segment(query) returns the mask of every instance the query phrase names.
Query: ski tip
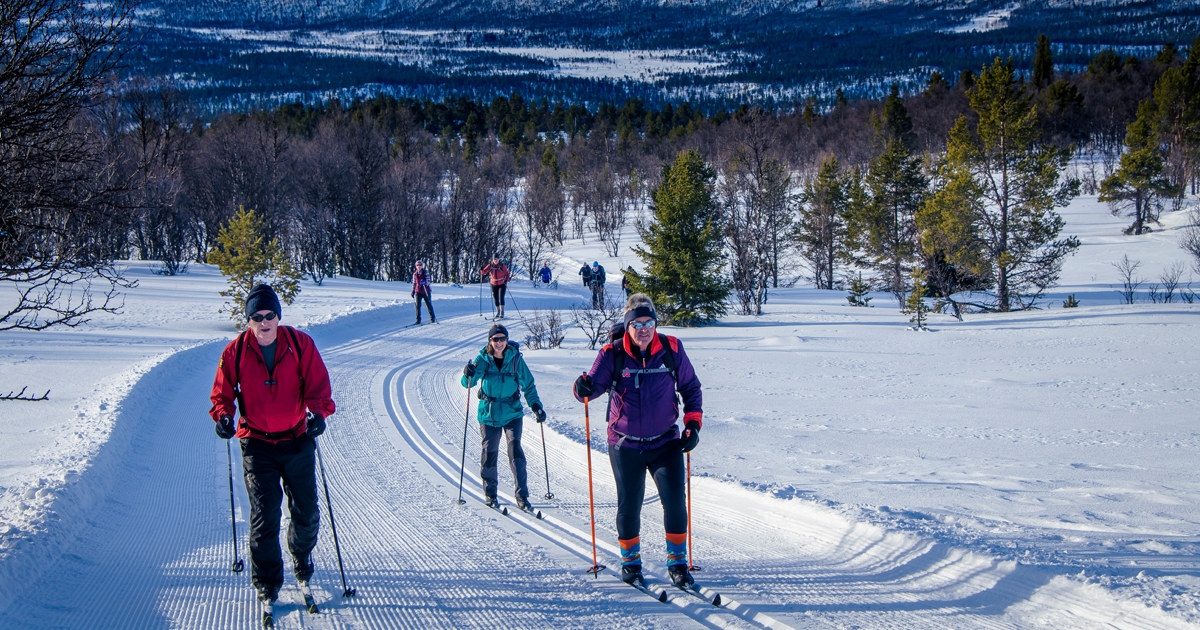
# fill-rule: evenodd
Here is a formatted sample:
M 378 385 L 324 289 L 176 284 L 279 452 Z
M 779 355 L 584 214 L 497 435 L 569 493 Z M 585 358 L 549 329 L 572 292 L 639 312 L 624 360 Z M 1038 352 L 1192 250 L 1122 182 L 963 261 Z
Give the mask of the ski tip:
M 319 608 L 314 604 L 310 604 L 306 606 L 307 613 L 311 614 L 319 614 Z
M 543 517 L 542 511 L 538 510 L 535 515 L 537 519 L 541 520 Z
M 713 605 L 718 607 L 722 605 L 722 599 L 720 594 L 716 594 L 713 599 L 712 602 Z
M 659 602 L 665 603 L 668 601 L 668 597 L 666 591 L 660 591 L 658 599 Z
M 504 507 L 500 509 L 502 515 L 508 515 L 508 511 L 506 507 Z

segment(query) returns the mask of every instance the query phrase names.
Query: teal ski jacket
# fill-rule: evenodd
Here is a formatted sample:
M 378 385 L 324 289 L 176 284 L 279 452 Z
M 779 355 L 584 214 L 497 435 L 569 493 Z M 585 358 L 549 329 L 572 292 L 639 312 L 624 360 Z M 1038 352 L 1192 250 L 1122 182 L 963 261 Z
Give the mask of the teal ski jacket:
M 497 368 L 494 357 L 488 354 L 486 344 L 473 360 L 476 370 L 474 376 L 469 379 L 464 375 L 459 379 L 463 387 L 472 387 L 479 382 L 477 417 L 479 423 L 500 428 L 525 415 L 519 398 L 523 391 L 526 404 L 541 406 L 533 376 L 518 349 L 511 342 L 506 349 L 501 367 Z

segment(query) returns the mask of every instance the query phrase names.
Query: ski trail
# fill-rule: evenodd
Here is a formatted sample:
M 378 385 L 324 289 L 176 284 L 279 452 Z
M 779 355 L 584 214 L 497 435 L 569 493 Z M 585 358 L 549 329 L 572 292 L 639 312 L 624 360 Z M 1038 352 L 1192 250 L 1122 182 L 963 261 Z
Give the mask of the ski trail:
M 457 466 L 462 447 L 466 393 L 457 383 L 462 364 L 473 356 L 489 323 L 474 314 L 474 304 L 438 304 L 441 324 L 396 330 L 394 308 L 356 316 L 311 330 L 330 368 L 339 409 L 320 441 L 349 584 L 359 596 L 344 599 L 322 493 L 322 530 L 313 585 L 321 615 L 306 614 L 289 569 L 276 618 L 279 628 L 580 628 L 769 627 L 771 619 L 793 627 L 958 628 L 1078 627 L 1171 628 L 1187 624 L 1134 603 L 1117 601 L 1102 588 L 854 521 L 810 501 L 777 499 L 714 479 L 693 477 L 695 550 L 699 582 L 743 605 L 742 610 L 678 611 L 614 581 L 584 576 L 577 541 L 564 534 L 545 535 L 473 502 L 456 505 L 458 487 L 407 442 L 389 409 L 389 397 L 404 398 L 408 415 Z M 33 576 L 12 584 L 12 603 L 0 612 L 0 628 L 254 628 L 259 616 L 247 573 L 233 575 L 225 444 L 213 435 L 207 395 L 223 341 L 181 351 L 147 372 L 122 402 L 112 436 L 76 483 L 93 505 Z M 587 521 L 587 484 L 581 410 L 578 419 L 553 418 L 545 433 L 553 501 L 540 500 L 545 482 L 540 431 L 531 420 L 524 431 L 532 497 L 558 531 L 583 531 Z M 604 456 L 593 457 L 601 563 L 616 565 L 613 484 Z M 650 505 L 642 514 L 647 569 L 662 574 L 661 511 Z M 246 498 L 235 447 L 234 466 L 239 547 L 246 560 Z M 468 418 L 466 495 L 477 487 L 478 432 Z M 604 443 L 600 405 L 593 409 L 593 447 Z M 566 386 L 539 376 L 539 389 Z M 512 486 L 501 465 L 501 488 Z

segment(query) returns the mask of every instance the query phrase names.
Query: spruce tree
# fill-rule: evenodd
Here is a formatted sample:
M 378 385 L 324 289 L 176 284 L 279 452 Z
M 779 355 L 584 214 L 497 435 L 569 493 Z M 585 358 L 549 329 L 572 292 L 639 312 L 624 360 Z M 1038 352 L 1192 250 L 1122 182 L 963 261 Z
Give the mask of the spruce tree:
M 800 253 L 812 271 L 816 288 L 830 290 L 834 288 L 835 271 L 837 262 L 848 258 L 847 239 L 847 214 L 854 198 L 855 176 L 843 172 L 836 157 L 831 154 L 823 161 L 816 178 L 806 184 L 802 194 L 798 219 L 796 223 L 796 236 Z
M 254 211 L 239 207 L 238 211 L 218 233 L 218 248 L 207 253 L 207 262 L 216 265 L 223 275 L 228 276 L 228 288 L 219 294 L 227 299 L 220 312 L 227 312 L 240 328 L 245 324 L 244 307 L 245 297 L 254 286 L 260 283 L 270 284 L 284 304 L 291 304 L 300 291 L 299 282 L 301 275 L 285 252 L 278 239 L 266 240 L 264 222 Z
M 1050 85 L 1053 81 L 1053 63 L 1050 42 L 1048 38 L 1045 34 L 1040 34 L 1037 39 L 1037 45 L 1033 64 L 1031 82 L 1034 87 L 1040 90 Z
M 928 182 L 922 171 L 920 158 L 912 154 L 898 135 L 893 135 L 887 140 L 883 151 L 872 160 L 864 182 L 867 195 L 865 203 L 854 206 L 850 214 L 851 233 L 857 247 L 864 254 L 867 264 L 900 302 L 907 291 L 908 278 L 917 259 L 918 246 L 915 216 L 927 192 Z
M 715 173 L 695 149 L 681 152 L 672 164 L 664 165 L 659 186 L 651 193 L 653 221 L 638 229 L 644 244 L 633 249 L 644 262 L 645 273 L 638 276 L 633 283 L 635 290 L 644 291 L 653 299 L 661 321 L 679 325 L 694 325 L 712 322 L 726 311 L 726 301 L 731 285 L 721 272 L 724 261 L 722 253 L 723 238 L 720 208 L 714 197 Z

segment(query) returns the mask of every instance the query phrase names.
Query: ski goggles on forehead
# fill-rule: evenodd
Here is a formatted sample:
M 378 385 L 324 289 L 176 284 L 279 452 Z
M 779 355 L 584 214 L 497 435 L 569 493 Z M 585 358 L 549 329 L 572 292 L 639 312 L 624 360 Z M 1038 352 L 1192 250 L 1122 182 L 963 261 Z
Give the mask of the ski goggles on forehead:
M 249 319 L 255 322 L 261 322 L 265 320 L 270 321 L 275 320 L 278 316 L 278 314 L 272 311 L 265 314 L 254 314 L 249 317 Z
M 632 329 L 640 331 L 646 329 L 652 329 L 656 327 L 656 321 L 652 319 L 645 321 L 632 321 L 628 324 Z

